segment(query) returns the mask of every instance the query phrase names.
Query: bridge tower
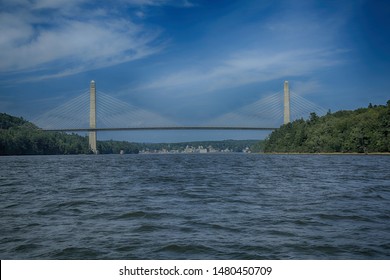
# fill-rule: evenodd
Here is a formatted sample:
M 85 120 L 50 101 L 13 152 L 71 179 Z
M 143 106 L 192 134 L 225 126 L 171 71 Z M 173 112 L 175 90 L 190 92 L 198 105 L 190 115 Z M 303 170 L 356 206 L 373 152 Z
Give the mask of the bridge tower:
M 290 94 L 288 81 L 285 81 L 284 84 L 284 124 L 286 124 L 290 122 Z
M 96 128 L 96 85 L 94 80 L 93 79 L 90 83 L 90 128 L 92 129 Z M 89 146 L 93 153 L 96 154 L 98 153 L 97 148 L 97 132 L 95 131 L 90 131 L 89 134 Z

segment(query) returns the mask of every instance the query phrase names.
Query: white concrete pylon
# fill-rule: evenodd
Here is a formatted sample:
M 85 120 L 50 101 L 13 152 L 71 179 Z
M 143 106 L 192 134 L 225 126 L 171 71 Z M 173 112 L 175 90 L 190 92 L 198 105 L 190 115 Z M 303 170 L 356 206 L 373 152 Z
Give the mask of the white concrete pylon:
M 94 80 L 93 79 L 90 83 L 90 128 L 96 128 L 96 85 Z M 97 132 L 95 131 L 90 131 L 89 134 L 89 144 L 91 151 L 95 154 L 97 154 Z
M 284 84 L 284 124 L 286 124 L 290 122 L 290 94 L 288 81 L 285 81 Z

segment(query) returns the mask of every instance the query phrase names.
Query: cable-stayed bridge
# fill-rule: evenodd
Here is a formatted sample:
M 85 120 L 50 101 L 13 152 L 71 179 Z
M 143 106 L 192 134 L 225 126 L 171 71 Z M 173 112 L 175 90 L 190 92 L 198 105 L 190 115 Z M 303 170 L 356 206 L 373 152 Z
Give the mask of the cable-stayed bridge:
M 181 121 L 176 121 L 159 114 L 152 112 L 122 101 L 96 89 L 95 81 L 91 81 L 89 90 L 77 97 L 35 118 L 33 122 L 46 131 L 59 131 L 78 132 L 85 131 L 89 132 L 89 142 L 91 150 L 96 154 L 96 136 L 98 131 L 145 130 L 273 130 L 277 128 L 283 123 L 287 123 L 294 119 L 307 118 L 312 111 L 320 115 L 324 114 L 326 110 L 289 90 L 288 81 L 284 82 L 284 90 L 266 96 L 255 102 L 197 125 L 191 125 L 185 124 Z

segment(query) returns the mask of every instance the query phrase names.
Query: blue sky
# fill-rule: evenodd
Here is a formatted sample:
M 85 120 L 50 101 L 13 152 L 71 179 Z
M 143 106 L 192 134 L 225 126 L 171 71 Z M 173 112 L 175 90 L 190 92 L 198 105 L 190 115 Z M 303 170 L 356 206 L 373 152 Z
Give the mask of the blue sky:
M 220 116 L 248 105 L 265 96 L 282 90 L 284 80 L 288 80 L 293 91 L 310 101 L 332 111 L 365 107 L 370 103 L 385 104 L 390 97 L 388 86 L 390 74 L 390 4 L 386 1 L 312 1 L 182 0 L 129 0 L 107 1 L 73 0 L 0 0 L 0 111 L 23 117 L 30 120 L 78 96 L 88 88 L 90 80 L 95 80 L 98 89 L 122 101 L 171 119 L 192 123 Z M 261 139 L 267 134 L 262 132 L 185 131 L 100 133 L 99 139 L 109 138 L 151 142 L 170 141 L 234 139 Z

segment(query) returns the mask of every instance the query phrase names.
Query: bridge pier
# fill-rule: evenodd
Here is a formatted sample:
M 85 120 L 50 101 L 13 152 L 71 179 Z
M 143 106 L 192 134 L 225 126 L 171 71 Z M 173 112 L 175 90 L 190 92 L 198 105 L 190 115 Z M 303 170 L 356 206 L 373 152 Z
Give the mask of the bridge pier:
M 284 84 L 284 124 L 286 124 L 290 122 L 290 94 L 288 81 L 285 81 Z
M 95 81 L 92 80 L 90 83 L 90 128 L 95 130 L 96 126 L 96 86 Z M 89 146 L 91 150 L 94 154 L 98 154 L 97 147 L 97 132 L 95 131 L 90 131 L 89 134 Z

